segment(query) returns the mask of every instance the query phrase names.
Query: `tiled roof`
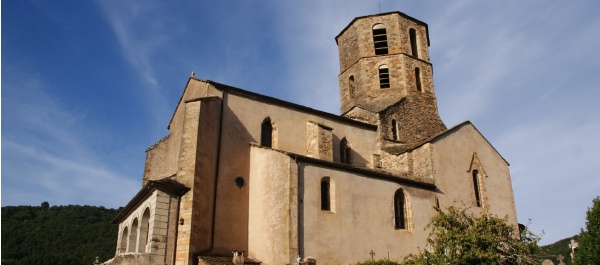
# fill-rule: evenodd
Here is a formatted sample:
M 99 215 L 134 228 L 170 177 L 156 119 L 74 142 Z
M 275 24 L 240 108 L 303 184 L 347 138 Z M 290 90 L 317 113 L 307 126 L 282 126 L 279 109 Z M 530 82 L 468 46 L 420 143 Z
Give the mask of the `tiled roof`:
M 128 216 L 137 206 L 141 202 L 153 191 L 157 189 L 168 193 L 180 196 L 187 192 L 189 188 L 182 184 L 176 181 L 168 179 L 163 179 L 161 180 L 153 181 L 149 181 L 130 201 L 115 217 L 112 221 L 113 224 L 118 224 L 122 220 Z
M 435 189 L 436 187 L 434 180 L 427 178 L 417 178 L 410 174 L 405 173 L 397 174 L 387 171 L 378 169 L 362 167 L 356 167 L 352 165 L 341 163 L 324 160 L 282 150 L 265 147 L 255 143 L 250 143 L 251 146 L 259 148 L 265 148 L 282 153 L 294 159 L 338 169 L 366 175 L 370 177 L 383 179 L 412 186 L 420 187 L 428 189 Z
M 331 119 L 340 122 L 374 131 L 377 130 L 377 125 L 374 125 L 359 121 L 354 120 L 330 113 L 287 101 L 264 95 L 228 85 L 209 80 L 204 80 L 194 77 L 190 77 L 186 86 L 186 90 L 189 85 L 190 81 L 194 80 L 207 83 L 211 85 L 216 89 L 224 92 L 238 95 L 246 98 L 253 99 L 263 102 L 285 107 L 298 111 L 304 112 L 313 115 Z M 183 93 L 177 105 L 178 106 L 182 103 L 183 97 Z M 173 119 L 175 114 L 174 112 L 169 124 L 169 128 Z

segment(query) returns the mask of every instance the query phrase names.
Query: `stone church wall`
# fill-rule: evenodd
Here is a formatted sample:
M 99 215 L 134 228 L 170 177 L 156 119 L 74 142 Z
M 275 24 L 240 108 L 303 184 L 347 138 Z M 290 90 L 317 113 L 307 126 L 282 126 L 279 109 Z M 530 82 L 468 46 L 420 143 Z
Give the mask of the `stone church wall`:
M 191 100 L 201 98 L 221 97 L 223 93 L 204 82 L 199 82 L 194 79 L 190 79 L 177 107 L 168 126 L 169 134 L 150 147 L 147 151 L 144 175 L 143 186 L 149 180 L 158 180 L 175 175 L 178 170 L 178 164 L 179 154 L 181 150 L 181 143 L 184 119 L 185 107 L 185 102 Z
M 355 173 L 338 170 L 304 162 L 299 162 L 298 167 L 299 192 L 300 196 L 299 211 L 300 256 L 305 257 L 316 257 L 319 264 L 350 264 L 368 259 L 371 249 L 375 254 L 375 259 L 388 257 L 392 260 L 401 260 L 407 254 L 416 252 L 418 248 L 425 245 L 425 241 L 428 233 L 423 231 L 429 221 L 429 217 L 434 215 L 434 199 L 433 192 L 388 181 L 369 177 Z M 407 201 L 408 225 L 407 229 L 395 229 L 394 222 L 394 194 L 399 189 L 403 189 Z M 331 210 L 327 211 L 320 208 L 321 201 L 320 186 L 323 178 L 329 178 L 331 191 Z
M 517 225 L 516 211 L 508 164 L 470 122 L 460 125 L 450 133 L 432 143 L 432 150 L 436 175 L 436 183 L 440 192 L 438 196 L 442 209 L 452 204 L 467 207 L 476 212 L 485 210 L 501 218 L 508 216 L 510 224 Z M 481 190 L 483 203 L 482 207 L 477 207 L 475 201 L 475 189 L 470 169 L 475 153 L 481 165 L 480 171 L 484 171 L 485 175 L 480 180 Z
M 396 155 L 391 154 L 386 152 L 382 152 L 380 158 L 381 164 L 381 168 L 394 174 L 402 175 L 403 174 L 408 174 L 410 171 L 411 158 L 410 160 L 411 154 L 409 153 L 404 153 Z
M 175 238 L 172 228 L 176 226 L 173 219 L 173 210 L 177 208 L 177 199 L 164 192 L 156 189 L 151 195 L 139 204 L 138 208 L 120 223 L 117 244 L 116 258 L 104 264 L 164 264 L 167 254 L 167 247 L 172 246 Z
M 307 123 L 311 122 L 325 128 L 331 128 L 331 141 L 326 136 L 323 143 L 331 144 L 331 160 L 340 163 L 340 141 L 345 137 L 352 149 L 352 165 L 359 167 L 368 167 L 371 162 L 371 155 L 377 153 L 376 141 L 365 141 L 365 139 L 374 139 L 377 134 L 375 130 L 351 123 L 346 122 L 309 112 L 300 111 L 287 106 L 265 102 L 233 93 L 224 93 L 223 126 L 222 131 L 219 173 L 217 187 L 217 198 L 215 224 L 215 235 L 214 249 L 221 250 L 238 249 L 242 250 L 248 248 L 248 201 L 250 196 L 246 188 L 239 189 L 234 184 L 237 177 L 245 178 L 248 186 L 252 186 L 252 181 L 249 177 L 251 163 L 249 159 L 250 149 L 249 143 L 259 143 L 261 138 L 261 125 L 266 118 L 270 120 L 277 136 L 277 145 L 272 148 L 304 155 L 307 155 Z
M 316 158 L 321 159 L 327 161 L 333 161 L 333 148 L 332 129 L 308 120 L 307 125 L 307 156 Z
M 297 208 L 298 182 L 295 162 L 286 155 L 266 148 L 256 146 L 251 149 L 251 161 L 250 178 L 252 183 L 249 188 L 250 197 L 248 227 L 248 255 L 253 258 L 258 258 L 264 264 L 294 264 L 298 253 Z
M 397 124 L 397 141 L 404 144 L 409 148 L 446 130 L 445 126 L 439 117 L 437 112 L 435 98 L 429 95 L 424 94 L 417 97 L 408 97 L 380 113 L 380 131 L 384 134 L 383 138 L 393 139 L 392 124 L 392 120 L 395 120 Z
M 412 176 L 417 179 L 430 180 L 434 178 L 434 174 L 433 155 L 431 149 L 431 144 L 427 143 L 417 148 L 411 152 L 412 160 Z

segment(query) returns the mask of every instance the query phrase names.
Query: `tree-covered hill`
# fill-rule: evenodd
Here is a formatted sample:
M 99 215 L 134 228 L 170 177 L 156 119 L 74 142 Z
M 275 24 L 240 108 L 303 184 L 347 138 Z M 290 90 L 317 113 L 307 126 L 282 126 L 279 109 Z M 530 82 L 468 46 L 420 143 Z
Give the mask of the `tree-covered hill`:
M 566 238 L 545 246 L 541 247 L 542 251 L 537 256 L 539 260 L 543 260 L 548 259 L 552 260 L 556 264 L 558 264 L 558 258 L 557 260 L 558 255 L 562 255 L 564 258 L 564 263 L 568 265 L 573 264 L 570 255 L 571 251 L 569 246 L 571 238 L 572 239 L 578 240 L 578 236 L 577 235 L 570 237 Z
M 49 207 L 49 203 L 45 202 L 40 206 L 7 206 L 1 208 L 1 263 L 6 265 L 13 264 L 81 264 L 92 265 L 97 255 L 101 261 L 114 257 L 117 233 L 117 226 L 110 222 L 119 209 L 109 209 L 102 207 L 70 205 L 66 206 L 55 206 Z

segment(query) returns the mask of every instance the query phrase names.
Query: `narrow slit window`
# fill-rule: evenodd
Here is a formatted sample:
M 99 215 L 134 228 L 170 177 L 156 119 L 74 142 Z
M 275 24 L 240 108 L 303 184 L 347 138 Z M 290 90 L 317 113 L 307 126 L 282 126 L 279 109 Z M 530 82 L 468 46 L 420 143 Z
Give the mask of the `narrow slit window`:
M 340 143 L 340 159 L 341 163 L 343 163 L 347 164 L 351 163 L 351 148 L 346 138 L 343 138 Z
M 389 88 L 390 86 L 389 67 L 388 69 L 387 65 L 383 65 L 379 67 L 379 74 L 380 88 Z
M 349 91 L 349 95 L 350 99 L 354 99 L 355 95 L 355 82 L 354 77 L 352 74 L 349 78 L 349 83 L 348 87 Z
M 373 30 L 373 38 L 375 53 L 377 55 L 383 55 L 388 54 L 388 49 L 387 36 L 386 29 L 382 24 L 378 24 L 373 27 L 372 32 Z
M 394 197 L 394 217 L 395 229 L 406 229 L 406 202 L 403 190 L 399 189 L 395 192 Z
M 473 170 L 472 176 L 473 174 L 473 180 L 475 196 L 476 203 L 477 207 L 481 207 L 482 205 L 480 190 L 479 183 L 479 174 L 477 170 Z
M 410 40 L 411 50 L 412 56 L 419 58 L 418 57 L 418 50 L 416 34 L 416 30 L 412 28 L 409 30 Z
M 321 210 L 328 211 L 332 210 L 331 209 L 331 188 L 329 178 L 323 178 L 321 182 Z
M 417 91 L 422 92 L 422 88 L 421 79 L 420 69 L 419 68 L 415 68 L 415 77 L 416 87 Z
M 397 124 L 396 120 L 392 120 L 392 132 L 393 140 L 398 140 L 398 131 Z
M 267 117 L 263 122 L 261 126 L 261 146 L 263 146 L 271 148 L 272 146 L 272 137 L 273 129 L 270 118 Z

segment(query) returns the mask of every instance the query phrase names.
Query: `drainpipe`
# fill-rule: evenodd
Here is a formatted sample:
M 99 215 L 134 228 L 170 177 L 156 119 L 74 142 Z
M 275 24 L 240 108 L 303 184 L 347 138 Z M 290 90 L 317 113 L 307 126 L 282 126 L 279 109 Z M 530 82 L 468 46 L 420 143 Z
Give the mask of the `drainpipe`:
M 304 256 L 304 244 L 303 246 L 304 238 L 304 221 L 303 223 L 304 215 L 304 205 L 302 200 L 304 195 L 304 190 L 301 184 L 303 181 L 304 173 L 300 163 L 297 158 L 297 156 L 293 157 L 297 167 L 297 188 L 298 186 L 297 197 L 298 195 L 297 202 L 298 206 L 297 209 L 298 213 L 297 214 L 297 231 L 298 235 L 297 236 L 298 256 Z
M 227 97 L 227 91 L 223 91 L 223 97 L 221 105 L 220 116 L 220 122 L 218 134 L 218 144 L 217 149 L 215 170 L 214 177 L 213 201 L 212 218 L 211 236 L 210 249 L 212 251 L 214 247 L 215 235 L 215 223 L 216 215 L 217 193 L 217 189 L 219 172 L 220 164 L 221 157 L 220 156 L 222 140 L 222 131 L 223 123 L 224 107 L 226 103 Z M 208 92 L 208 87 L 207 89 Z M 208 86 L 208 82 L 207 85 Z
M 183 195 L 179 195 L 177 198 L 177 211 L 175 221 L 175 226 L 176 226 L 174 238 L 173 255 L 173 260 L 172 264 L 175 264 L 176 261 L 177 247 L 178 230 L 179 224 L 178 222 L 179 218 L 180 208 L 181 196 Z M 166 252 L 165 254 L 165 264 L 166 262 Z

